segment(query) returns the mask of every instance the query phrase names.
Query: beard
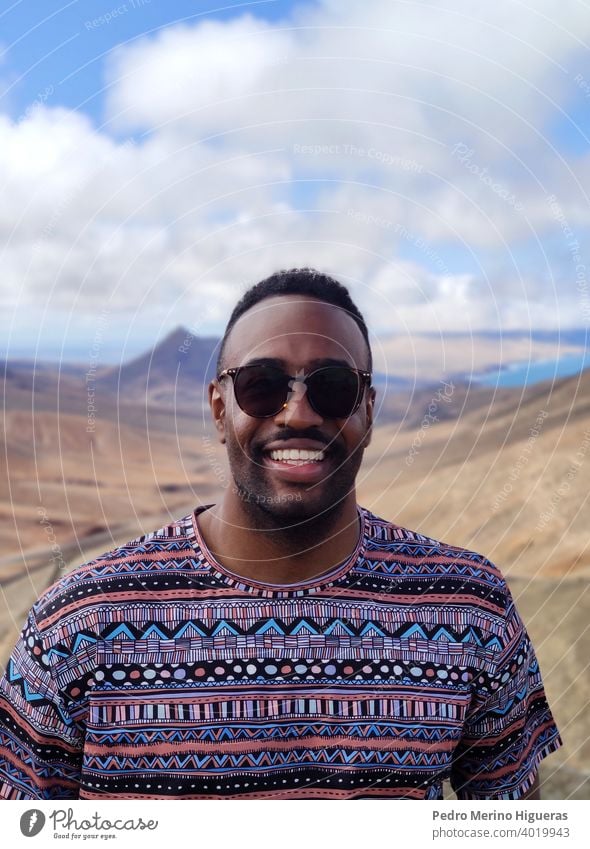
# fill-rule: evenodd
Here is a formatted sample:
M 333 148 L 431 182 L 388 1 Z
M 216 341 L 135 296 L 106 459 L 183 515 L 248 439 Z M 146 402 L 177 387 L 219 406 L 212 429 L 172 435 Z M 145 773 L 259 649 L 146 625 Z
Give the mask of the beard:
M 341 447 L 332 451 L 333 471 L 326 479 L 312 485 L 280 483 L 280 488 L 271 480 L 272 474 L 263 464 L 263 451 L 257 449 L 251 459 L 233 438 L 229 437 L 226 441 L 229 464 L 236 492 L 253 530 L 279 532 L 283 539 L 310 546 L 324 541 L 338 521 L 346 506 L 346 499 L 355 488 L 355 482 L 362 460 L 363 451 L 360 446 L 353 454 L 346 456 Z

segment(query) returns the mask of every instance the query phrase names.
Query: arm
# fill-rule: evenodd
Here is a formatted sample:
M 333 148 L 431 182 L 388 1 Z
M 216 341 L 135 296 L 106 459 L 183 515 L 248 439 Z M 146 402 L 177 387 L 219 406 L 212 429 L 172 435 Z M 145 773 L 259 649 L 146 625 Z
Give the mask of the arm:
M 69 715 L 62 697 L 51 674 L 50 660 L 37 627 L 32 611 L 8 663 L 6 671 L 0 682 L 0 799 L 69 799 L 78 797 L 82 750 L 82 734 Z
M 464 799 L 540 799 L 537 771 L 539 762 L 563 744 L 546 699 L 538 663 L 530 640 L 507 587 L 505 586 L 505 612 L 496 626 L 497 657 L 474 677 L 471 702 L 463 727 L 461 740 L 455 751 L 451 775 L 451 783 L 458 797 Z M 536 778 L 530 787 L 531 776 Z

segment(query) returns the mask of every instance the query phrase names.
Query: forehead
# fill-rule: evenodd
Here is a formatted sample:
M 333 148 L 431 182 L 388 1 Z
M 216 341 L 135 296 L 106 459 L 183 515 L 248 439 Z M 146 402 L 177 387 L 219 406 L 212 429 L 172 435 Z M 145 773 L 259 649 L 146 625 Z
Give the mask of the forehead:
M 306 360 L 332 358 L 344 360 L 359 368 L 365 368 L 367 363 L 367 346 L 361 331 L 354 319 L 343 309 L 306 295 L 282 295 L 267 298 L 257 304 L 241 316 L 232 329 L 226 343 L 225 362 L 232 367 L 245 364 L 250 358 L 275 357 L 302 366 Z

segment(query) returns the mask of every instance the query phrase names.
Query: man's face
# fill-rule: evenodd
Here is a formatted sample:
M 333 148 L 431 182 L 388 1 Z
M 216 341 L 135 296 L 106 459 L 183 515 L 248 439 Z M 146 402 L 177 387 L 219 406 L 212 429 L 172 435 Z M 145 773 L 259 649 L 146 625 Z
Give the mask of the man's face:
M 342 511 L 346 497 L 355 499 L 354 486 L 364 450 L 370 440 L 374 395 L 374 389 L 365 389 L 359 409 L 347 419 L 324 418 L 311 408 L 302 384 L 295 384 L 286 408 L 271 418 L 259 419 L 249 416 L 237 406 L 231 379 L 227 377 L 220 382 L 213 381 L 209 388 L 210 404 L 221 438 L 226 442 L 231 473 L 239 496 L 250 515 L 264 517 L 261 523 L 287 526 L 320 516 L 326 517 Z M 224 365 L 228 368 L 244 366 L 254 359 L 271 359 L 290 375 L 307 374 L 320 366 L 343 362 L 356 369 L 367 371 L 368 350 L 362 334 L 355 322 L 345 311 L 308 296 L 289 295 L 267 298 L 243 315 L 233 328 L 226 342 Z M 322 452 L 324 459 L 299 465 L 286 462 L 285 455 L 270 457 L 277 450 L 300 449 Z

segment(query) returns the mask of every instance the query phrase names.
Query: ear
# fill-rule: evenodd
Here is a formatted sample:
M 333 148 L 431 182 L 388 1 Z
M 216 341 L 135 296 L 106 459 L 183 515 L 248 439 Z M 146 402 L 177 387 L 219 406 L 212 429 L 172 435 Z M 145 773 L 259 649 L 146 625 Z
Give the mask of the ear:
M 220 390 L 220 386 L 218 381 L 215 379 L 210 382 L 208 389 L 208 398 L 214 423 L 219 435 L 219 440 L 222 445 L 226 442 L 225 433 L 225 403 Z
M 367 421 L 367 429 L 365 437 L 362 444 L 364 449 L 370 444 L 372 436 L 372 430 L 374 418 L 374 408 L 376 397 L 376 391 L 374 387 L 370 386 L 366 393 L 365 406 L 365 413 Z

